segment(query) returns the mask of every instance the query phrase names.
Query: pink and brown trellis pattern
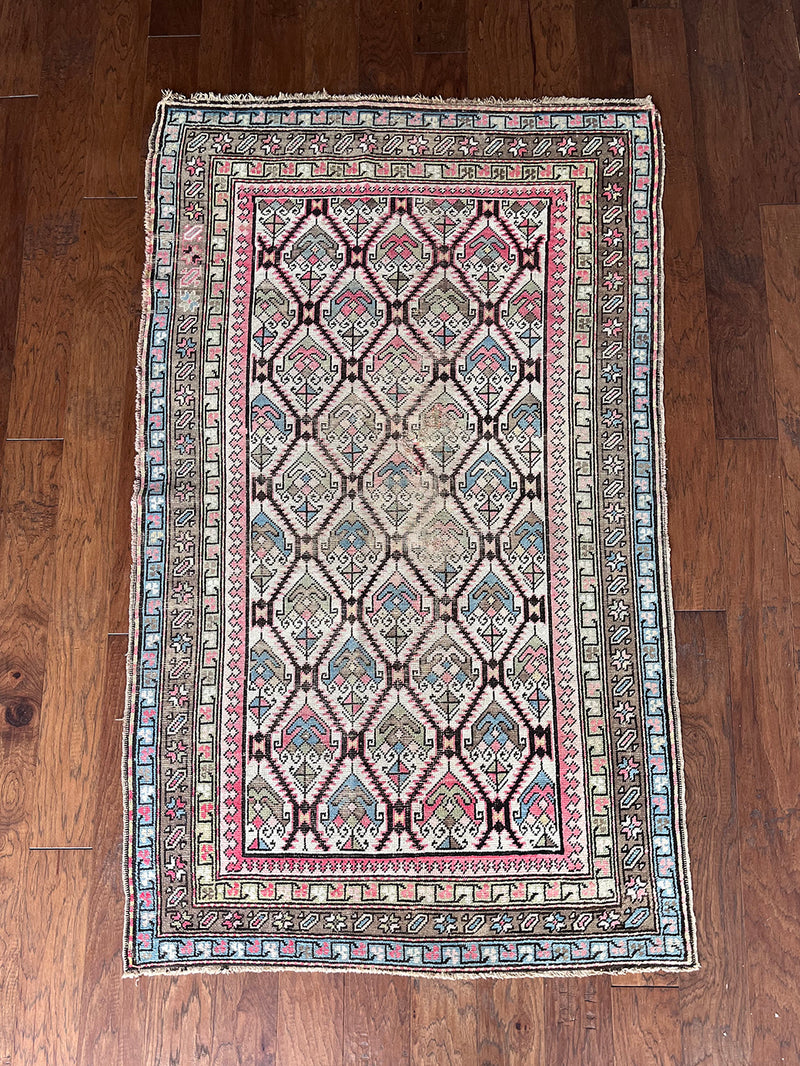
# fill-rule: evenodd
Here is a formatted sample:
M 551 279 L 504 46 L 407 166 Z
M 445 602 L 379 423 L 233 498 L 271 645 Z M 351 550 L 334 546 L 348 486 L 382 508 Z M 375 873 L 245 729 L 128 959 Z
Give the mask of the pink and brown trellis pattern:
M 650 102 L 485 103 L 315 98 L 221 100 L 168 98 L 160 105 L 151 145 L 148 197 L 148 252 L 141 348 L 129 714 L 125 768 L 128 913 L 126 968 L 132 972 L 218 967 L 363 968 L 498 975 L 694 965 L 694 936 L 685 842 L 664 500 L 660 346 L 660 132 Z

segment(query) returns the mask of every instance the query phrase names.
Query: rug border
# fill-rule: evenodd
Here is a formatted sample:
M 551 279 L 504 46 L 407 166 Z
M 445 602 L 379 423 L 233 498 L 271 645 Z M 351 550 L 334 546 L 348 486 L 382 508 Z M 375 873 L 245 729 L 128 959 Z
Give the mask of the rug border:
M 665 666 L 668 670 L 669 706 L 675 755 L 674 785 L 675 789 L 676 833 L 680 846 L 677 850 L 686 891 L 684 913 L 687 949 L 687 964 L 676 969 L 692 972 L 700 969 L 697 936 L 697 926 L 688 836 L 682 727 L 677 679 L 677 642 L 675 630 L 675 614 L 671 567 L 671 548 L 668 524 L 668 487 L 664 391 L 665 345 L 665 293 L 663 191 L 666 169 L 666 156 L 660 112 L 648 96 L 657 142 L 659 166 L 657 170 L 657 188 L 654 192 L 655 214 L 655 235 L 658 241 L 657 264 L 659 283 L 653 288 L 656 304 L 656 326 L 653 343 L 653 361 L 656 426 L 655 470 L 658 531 L 664 549 L 662 563 L 662 600 L 665 622 Z
M 133 885 L 128 869 L 133 815 L 133 729 L 135 721 L 135 681 L 133 664 L 138 635 L 137 560 L 141 544 L 145 456 L 144 437 L 145 429 L 146 373 L 145 347 L 152 314 L 152 291 L 148 283 L 154 263 L 155 234 L 154 230 L 155 210 L 152 193 L 157 155 L 156 146 L 166 112 L 159 102 L 156 108 L 155 118 L 148 140 L 147 156 L 144 169 L 143 213 L 144 247 L 141 288 L 141 304 L 139 328 L 137 338 L 135 418 L 134 425 L 134 471 L 131 504 L 131 567 L 129 597 L 128 645 L 126 659 L 126 701 L 123 713 L 121 775 L 123 799 L 123 835 L 122 874 L 124 901 L 124 914 L 122 962 L 122 977 L 136 977 L 148 971 L 129 963 L 128 949 L 135 912 Z
M 668 522 L 667 468 L 664 397 L 664 309 L 665 297 L 663 191 L 666 161 L 660 113 L 651 96 L 626 98 L 541 97 L 535 98 L 471 97 L 450 98 L 424 95 L 330 94 L 325 89 L 309 93 L 280 93 L 269 96 L 199 92 L 186 95 L 165 88 L 155 110 L 144 170 L 144 254 L 142 276 L 142 300 L 137 341 L 134 472 L 131 505 L 131 562 L 128 642 L 121 767 L 123 802 L 123 854 L 122 873 L 124 904 L 122 979 L 195 973 L 259 972 L 368 972 L 415 978 L 462 980 L 504 980 L 529 977 L 586 977 L 625 973 L 691 972 L 700 969 L 685 797 L 685 773 L 677 678 L 675 621 Z M 292 103 L 305 104 L 357 104 L 370 103 L 461 108 L 480 107 L 539 110 L 555 107 L 588 109 L 609 107 L 650 112 L 658 165 L 654 174 L 654 237 L 656 241 L 655 328 L 652 341 L 655 457 L 654 467 L 656 523 L 662 546 L 661 591 L 664 620 L 664 666 L 667 673 L 667 716 L 671 725 L 674 760 L 673 782 L 679 882 L 684 885 L 683 916 L 687 954 L 685 960 L 649 965 L 607 964 L 600 968 L 553 965 L 543 968 L 465 972 L 448 969 L 417 971 L 385 965 L 333 966 L 310 964 L 253 965 L 233 963 L 220 966 L 200 964 L 176 965 L 172 962 L 141 967 L 131 962 L 128 951 L 135 909 L 133 886 L 127 870 L 133 812 L 133 739 L 135 682 L 132 666 L 138 633 L 137 568 L 142 514 L 145 456 L 144 446 L 146 387 L 145 349 L 152 310 L 152 295 L 147 283 L 155 260 L 154 191 L 157 145 L 169 105 L 268 105 Z

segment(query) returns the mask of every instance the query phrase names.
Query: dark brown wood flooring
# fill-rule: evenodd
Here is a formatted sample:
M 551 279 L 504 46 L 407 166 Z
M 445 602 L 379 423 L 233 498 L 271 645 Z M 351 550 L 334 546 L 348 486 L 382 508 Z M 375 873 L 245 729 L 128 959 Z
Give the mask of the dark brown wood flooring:
M 0 0 L 0 1064 L 335 1066 L 713 1066 L 800 1065 L 800 431 L 800 0 L 435 0 Z M 662 110 L 666 142 L 666 393 L 671 538 L 691 846 L 702 969 L 687 976 L 448 982 L 359 975 L 238 974 L 121 981 L 121 806 L 119 768 L 127 613 L 135 351 L 143 245 L 143 154 L 155 104 L 164 88 L 229 92 L 313 91 L 457 95 L 626 97 L 651 94 Z

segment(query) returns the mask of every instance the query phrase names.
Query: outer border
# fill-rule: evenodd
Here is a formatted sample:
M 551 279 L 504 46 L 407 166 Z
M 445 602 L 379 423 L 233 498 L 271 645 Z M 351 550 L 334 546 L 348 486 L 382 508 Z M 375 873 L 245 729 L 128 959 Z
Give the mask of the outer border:
M 123 794 L 123 886 L 125 898 L 123 977 L 194 972 L 211 973 L 259 968 L 333 972 L 352 970 L 430 977 L 503 979 L 524 976 L 588 976 L 618 972 L 689 971 L 698 969 L 696 927 L 686 825 L 684 766 L 677 688 L 676 648 L 668 530 L 664 409 L 664 230 L 662 193 L 665 158 L 660 118 L 651 97 L 624 99 L 545 97 L 536 99 L 456 98 L 369 95 L 283 94 L 268 97 L 198 93 L 187 96 L 164 90 L 149 138 L 145 177 L 144 202 L 145 253 L 142 282 L 142 308 L 137 347 L 136 440 L 131 517 L 132 566 L 131 570 L 125 716 L 121 773 Z M 655 316 L 651 342 L 653 473 L 653 515 L 656 534 L 664 551 L 654 559 L 659 578 L 657 590 L 662 613 L 664 711 L 672 760 L 671 788 L 673 793 L 678 867 L 675 880 L 685 886 L 682 913 L 688 957 L 678 962 L 655 960 L 647 965 L 607 962 L 601 967 L 547 964 L 477 970 L 432 967 L 427 971 L 415 967 L 342 963 L 336 966 L 314 963 L 301 965 L 264 960 L 265 965 L 202 963 L 197 954 L 189 965 L 171 961 L 143 966 L 134 963 L 135 906 L 130 850 L 134 794 L 132 751 L 137 686 L 132 663 L 139 636 L 138 557 L 140 549 L 144 498 L 146 383 L 145 349 L 152 316 L 152 296 L 148 282 L 154 262 L 154 228 L 157 146 L 170 104 L 213 106 L 291 104 L 361 105 L 368 102 L 438 109 L 449 104 L 462 111 L 465 107 L 540 110 L 552 107 L 580 110 L 601 108 L 649 112 L 655 158 L 659 165 L 654 167 L 651 207 L 656 272 L 652 298 Z

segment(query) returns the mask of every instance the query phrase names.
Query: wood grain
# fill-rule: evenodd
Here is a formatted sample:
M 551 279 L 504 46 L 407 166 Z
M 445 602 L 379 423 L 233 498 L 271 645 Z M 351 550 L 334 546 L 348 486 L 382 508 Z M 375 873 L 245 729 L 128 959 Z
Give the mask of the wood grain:
M 477 986 L 477 1045 L 479 1066 L 524 1066 L 546 1062 L 547 1038 L 545 1028 L 543 982 L 539 979 L 514 979 L 501 981 L 481 980 Z
M 48 620 L 54 580 L 53 546 L 60 482 L 61 442 L 9 442 L 4 455 L 4 474 L 0 496 L 0 599 L 4 607 L 0 615 L 0 1062 L 10 1064 L 21 1005 L 20 968 L 25 911 L 19 885 L 26 869 L 34 800 L 34 785 Z M 10 720 L 28 724 L 12 725 Z
M 761 212 L 772 356 L 774 366 L 779 446 L 781 459 L 782 487 L 785 538 L 789 575 L 789 587 L 792 610 L 794 663 L 800 669 L 800 316 L 797 309 L 800 304 L 800 206 L 765 206 Z
M 408 0 L 360 0 L 358 24 L 358 66 L 359 72 L 358 87 L 361 92 L 372 94 L 410 94 L 412 90 L 412 69 L 413 31 L 411 13 Z
M 215 976 L 183 975 L 170 978 L 158 977 L 155 981 L 122 981 L 121 1045 L 123 1063 L 209 1063 L 213 1034 Z
M 282 1066 L 306 1066 L 310 1063 L 320 1066 L 340 1066 L 343 1054 L 343 1020 L 344 974 L 310 973 L 296 974 L 287 972 L 279 974 L 278 983 L 277 1041 L 277 1062 Z
M 123 372 L 123 389 L 120 420 L 121 424 L 119 461 L 117 466 L 111 539 L 108 599 L 108 631 L 113 634 L 127 633 L 129 626 L 129 609 L 131 570 L 131 503 L 134 480 L 135 442 L 135 412 L 136 386 L 135 367 L 136 349 L 134 343 L 129 343 L 129 363 Z M 131 308 L 129 322 L 136 323 L 140 312 L 138 298 Z M 140 262 L 138 252 L 135 257 L 135 262 Z M 143 240 L 143 234 L 139 233 L 139 240 Z
M 190 94 L 198 89 L 198 62 L 201 39 L 197 36 L 151 37 L 147 43 L 146 71 L 140 130 L 140 156 L 143 170 L 150 133 L 154 120 L 156 106 L 161 99 L 163 90 L 168 89 L 178 93 Z
M 642 96 L 652 94 L 660 107 L 670 167 L 664 188 L 665 244 L 665 323 L 664 356 L 669 516 L 673 594 L 677 610 L 717 610 L 725 606 L 720 535 L 720 511 L 703 253 L 700 236 L 701 220 L 686 49 L 680 12 L 669 10 L 631 11 L 630 28 L 636 93 Z
M 681 1038 L 679 1022 L 679 994 L 677 988 L 665 987 L 630 987 L 612 986 L 615 1049 L 616 1063 L 636 1063 L 636 1066 L 680 1066 L 682 1057 Z
M 468 82 L 467 53 L 425 53 L 413 55 L 412 63 L 414 92 L 425 95 L 440 96 L 445 99 L 458 98 L 466 95 Z
M 15 1036 L 11 1061 L 15 1063 L 35 1063 L 39 1066 L 64 1066 L 78 1061 L 81 1024 L 81 996 L 84 968 L 84 950 L 90 911 L 89 885 L 92 856 L 89 850 L 30 851 L 25 857 L 18 874 L 20 946 L 19 964 L 20 978 L 15 1018 Z
M 467 6 L 460 0 L 413 0 L 413 48 L 416 53 L 434 53 L 465 52 L 467 44 L 467 21 L 466 14 Z
M 271 973 L 231 973 L 215 975 L 188 975 L 135 982 L 122 981 L 121 1047 L 123 1063 L 168 1063 L 184 1064 L 207 1063 L 216 1066 L 272 1066 L 283 1061 L 276 1058 L 276 1017 L 277 977 Z
M 752 1062 L 800 1062 L 800 1000 L 796 995 L 800 934 L 796 918 L 800 904 L 800 883 L 795 875 L 800 866 L 800 827 L 796 783 L 800 776 L 800 723 L 793 656 L 788 572 L 784 538 L 780 455 L 775 441 L 724 441 L 720 447 L 722 486 L 727 501 L 726 520 L 728 607 L 728 639 L 740 833 L 739 838 L 748 985 L 753 1039 Z
M 746 1066 L 751 1044 L 746 966 L 747 945 L 744 932 L 738 832 L 737 786 L 730 698 L 726 618 L 723 612 L 678 613 L 676 620 L 677 660 L 687 795 L 687 820 L 701 970 L 680 975 L 680 1025 L 685 1066 L 718 1062 L 727 1066 Z
M 249 91 L 248 81 L 249 77 L 250 53 L 253 31 L 253 9 L 250 0 L 203 0 L 198 61 L 197 83 L 205 91 L 223 94 L 241 93 Z
M 24 259 L 20 289 L 16 351 L 8 428 L 9 437 L 29 438 L 62 436 L 72 322 L 82 195 L 84 188 L 93 63 L 95 0 L 76 0 L 72 5 L 46 4 L 45 48 L 39 91 L 27 202 Z
M 116 476 L 112 534 L 110 557 L 108 629 L 111 634 L 127 633 L 129 622 L 129 606 L 131 571 L 131 506 L 134 478 L 135 444 L 136 364 L 138 325 L 141 312 L 141 275 L 144 256 L 144 230 L 140 226 L 136 231 L 125 291 L 120 292 L 121 298 L 127 302 L 127 311 L 124 320 L 129 330 L 124 346 L 127 359 L 121 369 L 122 396 L 119 440 L 120 450 Z M 138 200 L 134 212 L 142 212 L 142 201 Z
M 477 1043 L 477 989 L 475 980 L 454 981 L 445 979 L 415 979 L 413 983 L 412 1000 L 411 1059 L 413 1066 L 427 1066 L 434 1063 L 438 1066 L 479 1066 Z
M 584 1066 L 600 1066 L 615 1061 L 612 992 L 610 976 L 593 976 L 584 978 L 556 978 L 545 982 L 543 991 L 548 1054 L 548 1066 L 567 1066 L 579 1062 Z
M 215 1011 L 211 1061 L 222 1066 L 270 1066 L 277 1063 L 276 1053 L 278 980 L 275 974 L 269 973 L 224 974 L 215 979 Z
M 4 162 L 0 172 L 0 246 L 3 250 L 3 269 L 0 273 L 0 481 L 2 480 L 3 454 L 7 426 L 15 350 L 18 303 L 22 264 L 26 201 L 30 172 L 33 123 L 35 118 L 36 100 L 30 97 L 0 101 L 0 154 Z
M 798 30 L 791 10 L 783 0 L 738 0 L 737 7 L 741 32 L 753 144 L 752 169 L 760 203 L 796 203 L 800 194 L 800 111 L 798 96 L 800 85 L 800 51 L 798 47 Z
M 106 644 L 105 682 L 101 708 L 100 748 L 97 753 L 95 781 L 98 814 L 94 826 L 89 881 L 92 910 L 87 930 L 83 979 L 81 991 L 81 1026 L 79 1036 L 79 1062 L 97 1062 L 107 1066 L 123 1066 L 121 1034 L 122 988 L 122 939 L 121 920 L 124 904 L 122 881 L 123 858 L 120 830 L 123 820 L 122 795 L 120 780 L 122 745 L 122 719 L 125 703 L 127 638 L 123 635 L 111 635 Z
M 225 0 L 207 0 L 203 7 L 198 64 L 191 76 L 192 88 L 227 93 L 252 93 L 264 95 L 299 91 L 303 88 L 327 88 L 339 82 L 342 91 L 355 84 L 356 43 L 354 22 L 348 16 L 357 16 L 351 0 L 335 5 L 343 17 L 332 17 L 331 6 L 297 0 L 237 0 L 232 5 Z M 306 31 L 307 15 L 311 28 L 310 43 Z M 337 55 L 339 47 L 342 51 L 340 68 Z M 186 67 L 181 73 L 185 77 L 191 73 Z
M 611 987 L 629 987 L 640 988 L 655 987 L 660 988 L 679 987 L 679 978 L 678 974 L 670 972 L 661 973 L 657 972 L 647 973 L 623 972 L 611 975 Z
M 780 499 L 770 498 L 769 538 L 763 536 L 763 549 L 737 583 L 752 610 L 761 609 L 762 664 L 754 681 L 743 669 L 736 682 L 756 688 L 743 698 L 743 715 L 753 715 L 758 734 L 742 733 L 743 756 L 754 763 L 753 778 L 740 803 L 743 826 L 750 826 L 744 840 L 743 863 L 752 862 L 755 868 L 743 872 L 748 890 L 746 902 L 757 892 L 755 962 L 750 968 L 751 996 L 757 996 L 753 1019 L 755 1052 L 764 1055 L 779 1053 L 786 1062 L 800 1061 L 800 1037 L 796 995 L 791 999 L 788 1012 L 781 1007 L 786 998 L 785 982 L 796 982 L 800 941 L 794 924 L 784 937 L 785 920 L 798 905 L 797 880 L 789 873 L 800 861 L 800 833 L 796 792 L 789 783 L 800 762 L 797 671 L 800 661 L 800 547 L 798 507 L 800 496 L 800 407 L 797 390 L 800 374 L 797 339 L 800 334 L 797 297 L 800 281 L 797 253 L 800 246 L 800 207 L 763 207 L 762 228 L 779 428 L 778 457 L 770 456 L 770 486 L 780 490 Z M 778 940 L 766 989 L 758 989 L 769 960 L 756 954 L 766 950 L 765 939 L 769 929 Z M 748 589 L 741 580 L 746 576 L 752 583 Z M 791 641 L 786 637 L 791 623 Z
M 410 1059 L 410 1036 L 412 980 L 408 978 L 371 974 L 346 973 L 344 978 L 343 1047 L 343 1066 L 365 1066 L 369 1064 L 391 1063 L 395 1066 L 408 1066 Z
M 43 694 L 47 637 L 56 572 L 54 556 L 55 531 L 61 476 L 62 443 L 58 441 L 14 441 L 8 443 L 4 460 L 4 477 L 0 500 L 0 590 L 4 609 L 0 615 L 0 721 L 4 737 L 9 744 L 27 746 L 25 738 L 38 733 Z M 15 719 L 31 716 L 31 723 L 18 730 L 6 720 L 8 713 Z
M 148 20 L 149 0 L 99 0 L 98 23 L 92 83 L 90 146 L 87 161 L 85 196 L 140 196 L 143 182 L 138 129 L 145 72 L 146 42 L 145 29 Z
M 627 5 L 625 0 L 575 0 L 578 52 L 580 68 L 580 95 L 587 98 L 625 98 L 633 96 L 633 78 Z M 603 43 L 602 47 L 597 47 L 600 39 Z
M 300 91 L 305 83 L 304 35 L 305 31 L 304 6 L 301 0 L 253 0 L 254 26 L 250 52 L 249 91 L 265 95 Z
M 470 95 L 476 97 L 492 96 L 514 98 L 530 97 L 534 94 L 535 72 L 531 19 L 527 0 L 504 0 L 500 3 L 490 0 L 475 0 L 469 6 L 468 29 L 468 83 Z
M 199 35 L 202 15 L 203 0 L 150 0 L 149 36 L 177 35 Z
M 20 96 L 37 94 L 42 60 L 42 49 L 44 29 L 43 0 L 35 0 L 22 4 L 9 0 L 0 0 L 0 54 L 4 58 L 0 68 L 0 97 Z
M 86 203 L 82 241 L 73 361 L 76 371 L 68 394 L 58 522 L 57 568 L 70 579 L 59 581 L 54 591 L 42 712 L 42 735 L 36 779 L 36 843 L 43 845 L 91 845 L 96 803 L 93 778 L 102 744 L 101 717 L 108 625 L 108 587 L 123 396 L 137 326 L 130 313 L 132 287 L 138 285 L 139 267 L 137 256 L 140 213 L 135 200 L 93 200 Z
M 776 432 L 771 365 L 769 356 L 763 269 L 758 214 L 758 193 L 753 172 L 754 149 L 746 84 L 742 76 L 744 60 L 735 0 L 685 0 L 683 9 L 687 41 L 702 212 L 702 236 L 709 317 L 709 330 L 715 406 L 716 433 L 720 437 L 774 437 Z
M 333 18 L 328 0 L 307 0 L 305 10 L 305 24 L 304 89 L 309 90 L 324 89 L 332 93 L 354 93 L 358 87 L 358 31 L 359 9 L 358 0 L 339 0 Z
M 529 9 L 535 73 L 535 95 L 540 96 L 578 96 L 580 92 L 579 58 L 576 28 L 575 0 L 529 0 Z

